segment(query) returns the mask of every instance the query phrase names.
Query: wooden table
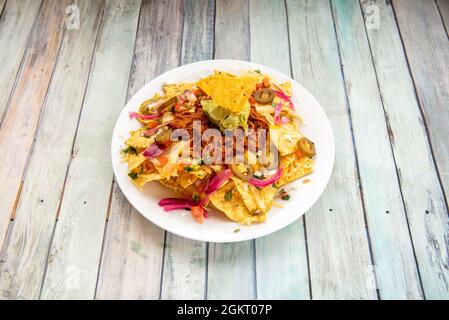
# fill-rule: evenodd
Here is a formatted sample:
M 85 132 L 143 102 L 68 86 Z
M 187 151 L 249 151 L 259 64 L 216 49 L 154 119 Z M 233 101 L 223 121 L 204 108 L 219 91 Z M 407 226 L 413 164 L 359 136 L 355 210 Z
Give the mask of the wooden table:
M 0 0 L 0 245 L 2 252 L 0 267 L 0 299 L 129 299 L 206 299 L 238 298 L 335 299 L 449 299 L 449 225 L 447 205 L 449 190 L 449 0 L 395 0 L 390 4 L 383 0 L 247 0 L 111 0 L 101 1 L 79 0 Z M 180 238 L 151 224 L 130 206 L 113 180 L 109 149 L 113 126 L 126 101 L 146 83 L 158 75 L 181 64 L 212 58 L 234 58 L 264 63 L 294 77 L 314 94 L 330 118 L 336 140 L 336 160 L 332 179 L 320 200 L 301 220 L 272 235 L 257 240 L 233 244 L 201 243 Z

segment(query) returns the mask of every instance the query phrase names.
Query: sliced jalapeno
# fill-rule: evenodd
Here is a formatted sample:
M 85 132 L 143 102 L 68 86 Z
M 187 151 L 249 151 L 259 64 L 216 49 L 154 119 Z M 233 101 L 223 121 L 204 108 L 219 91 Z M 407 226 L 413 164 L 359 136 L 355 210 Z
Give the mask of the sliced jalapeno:
M 302 154 L 310 158 L 312 158 L 315 154 L 316 156 L 316 150 L 313 142 L 309 139 L 305 137 L 302 137 L 298 142 L 298 147 Z
M 267 88 L 263 88 L 265 89 L 260 89 L 255 93 L 254 98 L 256 101 L 262 104 L 268 104 L 272 102 L 276 95 L 274 90 Z

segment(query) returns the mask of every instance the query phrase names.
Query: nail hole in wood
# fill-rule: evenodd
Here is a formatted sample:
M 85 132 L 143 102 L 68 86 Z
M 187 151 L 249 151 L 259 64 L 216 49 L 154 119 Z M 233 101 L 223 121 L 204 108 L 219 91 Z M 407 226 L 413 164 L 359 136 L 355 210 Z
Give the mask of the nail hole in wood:
M 333 211 L 332 207 L 331 209 L 330 207 L 329 211 Z
M 429 210 L 425 210 L 425 213 L 428 214 L 430 213 Z
M 45 200 L 41 199 L 40 202 L 43 203 L 44 201 Z
M 389 214 L 389 211 L 387 209 L 386 214 Z

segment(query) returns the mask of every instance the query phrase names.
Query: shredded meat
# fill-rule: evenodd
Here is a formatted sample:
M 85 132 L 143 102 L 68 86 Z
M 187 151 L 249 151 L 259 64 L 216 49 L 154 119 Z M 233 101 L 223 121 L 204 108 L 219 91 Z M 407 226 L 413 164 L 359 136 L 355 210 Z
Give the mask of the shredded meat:
M 171 129 L 186 129 L 190 137 L 193 137 L 193 125 L 194 121 L 201 121 L 201 135 L 207 129 L 215 127 L 212 122 L 208 119 L 201 106 L 197 105 L 196 104 L 194 112 L 186 110 L 174 113 L 174 118 L 170 125 Z M 256 146 L 259 145 L 257 133 L 259 129 L 265 129 L 268 135 L 269 129 L 269 125 L 267 120 L 253 107 L 251 107 L 248 122 L 248 127 L 255 130 Z M 221 141 L 222 161 L 225 161 L 225 139 L 223 135 Z M 248 150 L 248 137 L 244 136 L 244 150 Z M 202 141 L 202 149 L 204 149 L 211 141 Z M 233 151 L 234 155 L 236 151 L 236 140 L 234 136 Z M 193 141 L 191 141 L 191 150 L 193 150 Z M 210 154 L 214 155 L 213 150 Z

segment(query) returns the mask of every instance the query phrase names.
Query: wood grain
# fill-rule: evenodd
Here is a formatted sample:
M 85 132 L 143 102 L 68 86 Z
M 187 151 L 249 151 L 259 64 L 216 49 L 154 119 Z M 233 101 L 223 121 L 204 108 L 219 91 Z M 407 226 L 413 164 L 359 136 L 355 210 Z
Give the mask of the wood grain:
M 118 186 L 114 184 L 113 199 L 111 205 L 111 212 L 105 241 L 105 245 L 96 298 L 101 299 L 159 299 L 161 290 L 161 278 L 164 244 L 164 231 L 147 220 L 131 206 L 120 191 Z M 181 1 L 143 1 L 142 5 L 128 92 L 128 99 L 149 81 L 158 75 L 178 65 L 182 42 L 183 14 L 185 3 Z M 166 24 L 166 17 L 171 17 L 171 24 Z
M 213 243 L 209 243 L 208 262 L 207 299 L 254 299 L 256 296 L 254 249 L 254 241 L 245 241 L 243 242 L 229 244 Z M 249 5 L 248 1 L 233 0 L 216 0 L 216 7 L 215 34 L 215 58 L 219 59 L 222 58 L 250 60 L 249 43 Z
M 408 72 L 406 61 L 392 10 L 379 1 L 378 5 L 381 10 L 381 14 L 384 19 L 382 27 L 386 32 L 369 32 L 383 99 L 394 138 L 394 148 L 398 165 L 414 245 L 426 299 L 447 299 L 449 294 L 449 222 L 443 194 L 439 183 L 419 106 L 416 100 L 412 80 Z M 421 104 L 425 111 L 429 127 L 431 142 L 443 149 L 435 153 L 437 162 L 441 171 L 447 165 L 447 156 L 443 162 L 441 157 L 449 155 L 447 137 L 443 131 L 435 132 L 435 125 L 448 133 L 447 122 L 443 125 L 444 118 L 448 119 L 447 105 L 449 94 L 448 61 L 449 57 L 448 42 L 441 27 L 437 26 L 438 14 L 433 6 L 423 5 L 412 1 L 407 4 L 420 13 L 419 17 L 413 14 L 400 2 L 395 5 L 401 30 Z M 412 29 L 404 25 L 403 21 L 417 18 L 416 26 Z M 440 171 L 443 181 L 447 187 L 447 181 L 444 172 Z M 410 162 L 410 154 L 422 155 Z M 425 56 L 424 50 L 430 50 L 425 54 L 433 54 L 432 60 Z M 408 45 L 414 40 L 413 53 Z M 420 30 L 421 34 L 416 33 Z
M 101 253 L 106 216 L 109 202 L 112 180 L 109 143 L 115 121 L 125 102 L 128 78 L 130 71 L 140 5 L 140 1 L 106 1 L 104 16 L 99 34 L 76 139 L 61 206 L 59 218 L 50 252 L 48 267 L 42 290 L 42 299 L 92 299 L 94 296 Z
M 47 257 L 56 216 L 64 184 L 64 179 L 71 156 L 73 141 L 76 132 L 78 116 L 81 108 L 97 31 L 100 23 L 102 10 L 102 1 L 78 0 L 76 3 L 80 10 L 80 16 L 83 21 L 79 30 L 66 30 L 52 80 L 44 107 L 41 122 L 27 172 L 16 214 L 15 222 L 11 231 L 7 249 L 0 265 L 0 286 L 5 297 L 17 299 L 35 299 L 39 297 L 42 280 L 47 261 Z
M 411 241 L 394 159 L 391 148 L 388 131 L 374 68 L 372 62 L 363 19 L 359 2 L 354 0 L 349 1 L 339 0 L 332 2 L 335 24 L 343 68 L 346 89 L 351 115 L 365 208 L 379 289 L 380 299 L 422 299 L 422 292 Z
M 307 258 L 303 217 L 284 229 L 273 234 L 256 240 L 256 257 L 257 297 L 261 299 L 310 299 Z M 285 3 L 281 1 L 259 0 L 251 0 L 250 5 L 250 25 L 251 61 L 261 63 L 274 68 L 286 74 L 291 74 L 290 55 Z M 270 12 L 270 19 L 266 18 L 266 12 Z
M 449 99 L 449 48 L 447 38 L 441 23 L 438 19 L 438 12 L 433 2 L 424 2 L 412 0 L 408 2 L 398 1 L 394 5 L 397 21 L 414 81 L 419 102 L 423 113 L 434 155 L 446 196 L 446 201 L 448 200 L 449 188 L 449 150 L 447 138 L 449 134 L 449 114 L 447 110 Z
M 167 232 L 161 296 L 162 299 L 204 299 L 205 295 L 206 273 L 206 267 L 207 263 L 206 256 L 207 248 L 206 243 L 197 241 L 188 240 Z M 214 29 L 214 16 L 215 8 L 214 1 L 210 0 L 188 0 L 184 12 L 184 19 L 183 36 L 181 58 L 181 64 L 185 64 L 201 60 L 212 59 L 213 53 Z
M 27 0 L 8 1 L 5 6 L 5 0 L 0 1 L 0 13 L 2 13 L 0 23 L 0 64 L 3 68 L 0 68 L 0 127 L 2 122 L 4 113 L 7 107 L 9 97 L 14 85 L 16 77 L 19 71 L 22 59 L 26 50 L 28 39 L 41 3 L 40 1 L 32 0 Z
M 45 1 L 42 7 L 30 39 L 29 45 L 17 83 L 6 115 L 0 129 L 0 148 L 4 151 L 0 152 L 0 179 L 1 183 L 0 188 L 0 248 L 3 245 L 7 228 L 19 193 L 21 182 L 32 145 L 40 114 L 50 80 L 63 33 L 63 27 L 64 9 L 69 1 Z
M 447 0 L 436 0 L 436 3 L 437 5 L 443 21 L 444 26 L 446 30 L 446 33 L 449 37 L 449 1 Z
M 365 230 L 364 213 L 360 194 L 357 168 L 343 81 L 340 65 L 337 43 L 329 1 L 325 0 L 314 1 L 298 0 L 288 0 L 287 5 L 293 76 L 308 89 L 320 102 L 331 122 L 336 140 L 336 155 L 332 178 L 320 199 L 305 216 L 311 284 L 312 299 L 376 299 L 376 295 L 374 278 L 372 273 L 369 247 Z

